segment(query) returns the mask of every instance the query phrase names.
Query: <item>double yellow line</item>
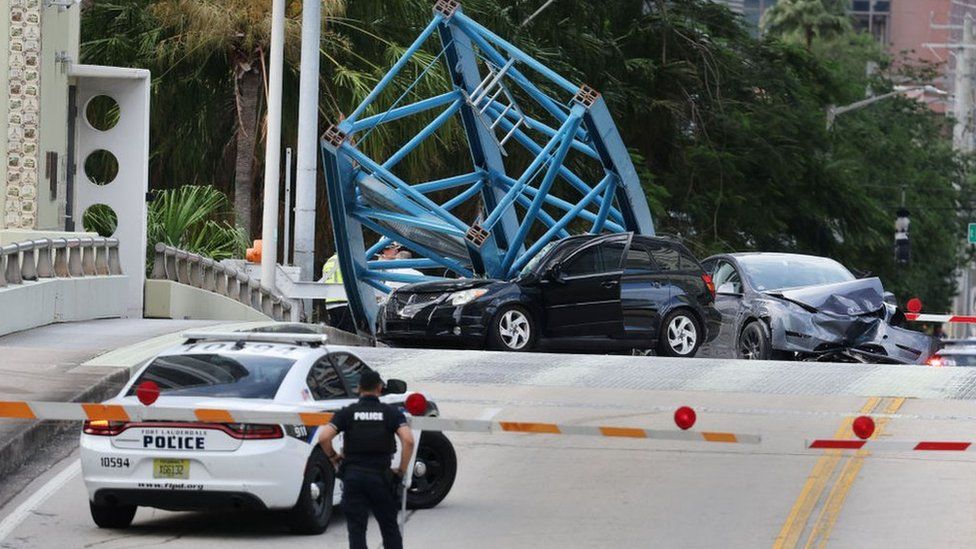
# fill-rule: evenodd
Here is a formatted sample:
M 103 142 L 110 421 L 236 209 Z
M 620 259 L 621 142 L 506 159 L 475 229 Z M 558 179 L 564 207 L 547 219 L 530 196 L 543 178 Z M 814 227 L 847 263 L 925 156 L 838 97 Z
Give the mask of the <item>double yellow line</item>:
M 818 460 L 795 502 L 774 543 L 774 549 L 795 548 L 802 542 L 804 548 L 821 548 L 825 546 L 840 514 L 847 496 L 863 464 L 863 458 L 870 453 L 865 450 L 859 450 L 855 454 L 845 456 L 841 450 L 826 450 Z M 895 414 L 904 403 L 905 398 L 888 398 L 872 397 L 861 408 L 858 414 L 868 414 L 882 411 L 886 414 Z M 837 430 L 833 438 L 852 438 L 852 428 L 853 418 L 848 418 Z M 881 434 L 889 419 L 881 418 L 876 423 L 874 438 Z M 809 520 L 816 514 L 814 521 Z

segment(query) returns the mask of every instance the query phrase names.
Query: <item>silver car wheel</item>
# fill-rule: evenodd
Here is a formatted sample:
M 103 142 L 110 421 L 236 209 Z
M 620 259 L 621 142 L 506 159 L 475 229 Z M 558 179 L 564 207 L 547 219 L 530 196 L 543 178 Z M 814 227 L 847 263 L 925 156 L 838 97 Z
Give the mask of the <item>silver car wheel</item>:
M 697 341 L 697 329 L 694 322 L 686 316 L 682 315 L 678 315 L 672 319 L 667 328 L 667 336 L 669 344 L 674 353 L 681 356 L 690 354 L 695 348 Z
M 499 334 L 502 341 L 507 348 L 514 350 L 519 350 L 525 347 L 529 341 L 531 336 L 531 329 L 529 320 L 524 313 L 516 309 L 512 309 L 505 312 L 499 320 Z

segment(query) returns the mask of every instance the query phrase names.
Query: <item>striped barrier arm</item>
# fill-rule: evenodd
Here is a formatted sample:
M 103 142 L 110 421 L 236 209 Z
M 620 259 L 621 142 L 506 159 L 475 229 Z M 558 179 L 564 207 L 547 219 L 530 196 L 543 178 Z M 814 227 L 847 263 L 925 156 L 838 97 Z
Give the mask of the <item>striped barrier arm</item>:
M 976 323 L 976 316 L 931 314 L 913 313 L 905 313 L 906 319 L 910 321 L 946 323 L 954 323 L 971 324 Z
M 940 451 L 953 451 L 960 452 L 976 450 L 976 443 L 964 441 L 915 441 L 881 440 L 835 439 L 815 439 L 806 441 L 806 448 L 811 449 L 859 450 L 866 450 L 884 452 Z
M 333 414 L 326 412 L 291 412 L 230 409 L 190 408 L 171 408 L 131 405 L 26 401 L 0 401 L 0 418 L 48 420 L 94 420 L 133 422 L 154 421 L 202 422 L 211 423 L 251 423 L 319 426 L 328 423 Z M 412 427 L 419 430 L 483 433 L 512 433 L 568 435 L 715 443 L 760 444 L 760 435 L 725 432 L 664 430 L 613 426 L 591 426 L 548 423 L 461 419 L 417 416 L 408 418 Z

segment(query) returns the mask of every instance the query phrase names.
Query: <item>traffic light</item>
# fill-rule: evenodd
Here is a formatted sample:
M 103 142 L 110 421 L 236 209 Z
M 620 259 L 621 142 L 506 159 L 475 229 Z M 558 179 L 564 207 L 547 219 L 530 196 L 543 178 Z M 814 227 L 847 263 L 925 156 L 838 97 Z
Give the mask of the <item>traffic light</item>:
M 908 265 L 910 262 L 910 241 L 909 237 L 910 217 L 909 210 L 902 208 L 897 211 L 897 218 L 895 222 L 894 249 L 896 265 Z

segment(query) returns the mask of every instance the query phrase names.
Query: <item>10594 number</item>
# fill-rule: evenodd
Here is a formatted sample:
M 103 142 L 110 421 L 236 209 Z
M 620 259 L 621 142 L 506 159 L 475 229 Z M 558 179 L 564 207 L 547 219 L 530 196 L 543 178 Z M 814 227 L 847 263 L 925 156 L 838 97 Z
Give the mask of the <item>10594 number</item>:
M 130 460 L 127 458 L 103 457 L 100 460 L 101 466 L 107 468 L 130 468 Z

